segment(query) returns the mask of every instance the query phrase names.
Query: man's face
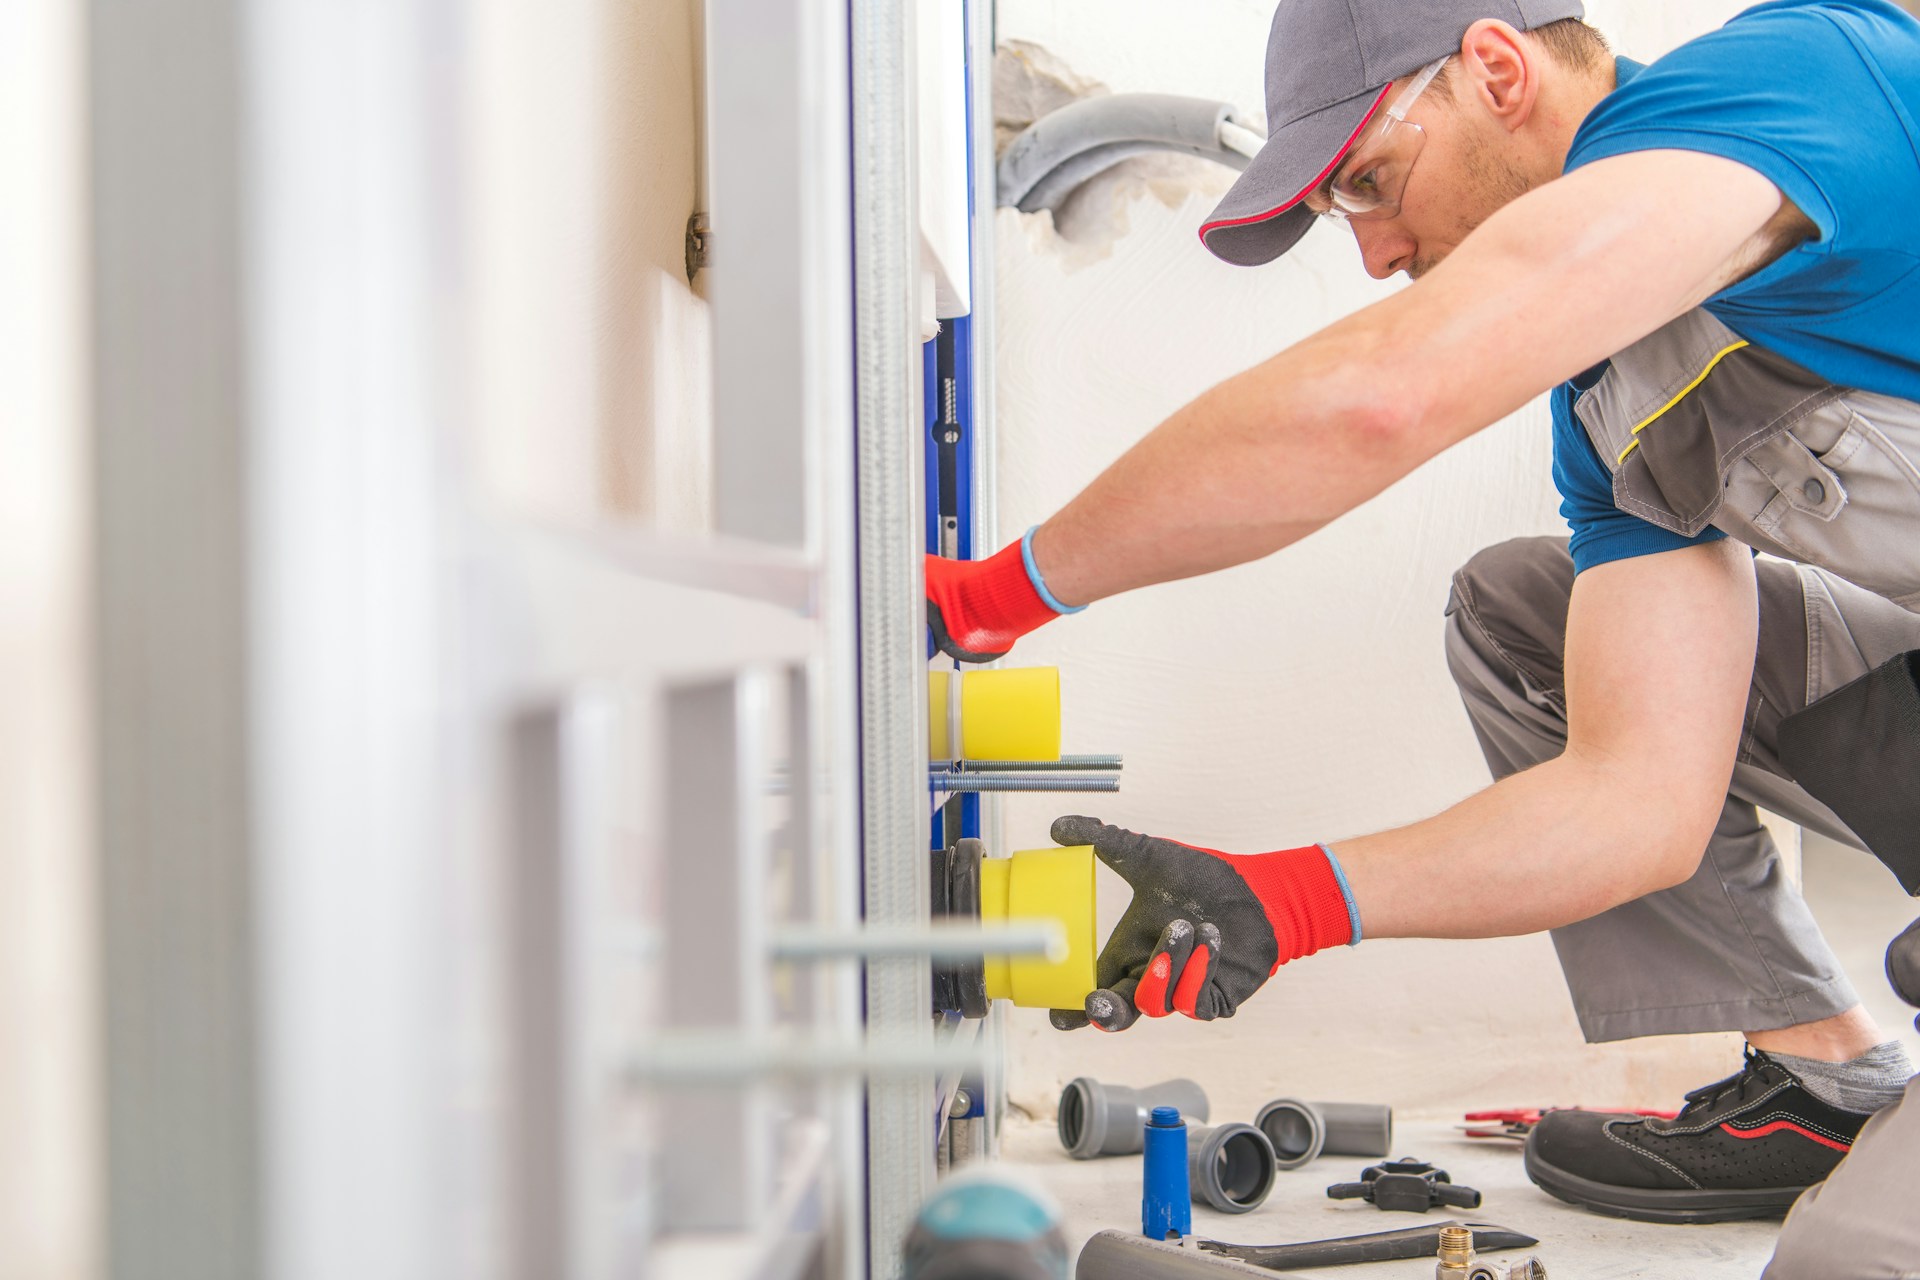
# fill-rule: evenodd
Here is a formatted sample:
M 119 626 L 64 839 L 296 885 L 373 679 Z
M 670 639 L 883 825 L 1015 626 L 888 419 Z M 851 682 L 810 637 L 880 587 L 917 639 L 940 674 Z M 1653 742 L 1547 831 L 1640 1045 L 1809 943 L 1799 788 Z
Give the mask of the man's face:
M 1407 173 L 1398 212 L 1386 218 L 1354 218 L 1349 223 L 1369 274 L 1382 280 L 1401 270 L 1416 280 L 1442 260 L 1491 214 L 1529 189 L 1513 134 L 1487 120 L 1470 93 L 1457 93 L 1466 78 L 1456 70 L 1446 83 L 1430 87 L 1412 106 L 1405 119 L 1425 131 L 1425 140 Z M 1339 177 L 1369 163 L 1369 143 L 1382 123 L 1377 118 L 1344 162 Z

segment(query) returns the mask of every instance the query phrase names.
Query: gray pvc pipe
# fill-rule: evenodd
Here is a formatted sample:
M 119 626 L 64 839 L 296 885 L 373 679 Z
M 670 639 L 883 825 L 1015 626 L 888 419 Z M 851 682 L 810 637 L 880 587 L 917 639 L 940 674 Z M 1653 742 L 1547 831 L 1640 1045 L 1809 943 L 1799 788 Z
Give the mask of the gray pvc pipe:
M 1383 1104 L 1322 1102 L 1314 1104 L 1321 1112 L 1325 1134 L 1323 1155 L 1388 1157 L 1391 1153 L 1393 1126 L 1391 1107 Z
M 1206 1122 L 1210 1109 L 1203 1088 L 1189 1079 L 1175 1079 L 1137 1089 L 1104 1084 L 1087 1076 L 1072 1080 L 1063 1091 L 1058 1105 L 1057 1131 L 1064 1148 L 1076 1159 L 1141 1153 L 1144 1143 L 1144 1127 L 1150 1111 L 1154 1106 L 1175 1106 L 1185 1120 Z
M 1272 1145 L 1260 1130 L 1248 1124 L 1233 1122 L 1215 1126 L 1188 1126 L 1189 1173 L 1192 1198 L 1220 1212 L 1234 1214 L 1249 1212 L 1264 1202 L 1276 1182 L 1277 1162 Z
M 1255 1126 L 1269 1139 L 1279 1168 L 1289 1170 L 1301 1167 L 1317 1158 L 1323 1150 L 1325 1138 L 1324 1120 L 1317 1105 L 1289 1098 L 1280 1098 L 1265 1104 L 1256 1115 Z
M 1222 145 L 1219 126 L 1233 114 L 1230 105 L 1212 100 L 1162 94 L 1125 94 L 1083 99 L 1059 108 L 1036 121 L 1009 144 L 997 167 L 998 205 L 1014 205 L 1025 213 L 1054 208 L 1079 184 L 1126 158 L 1146 151 L 1165 150 L 1192 155 L 1242 170 L 1249 164 L 1245 156 Z
M 1255 1277 L 1273 1280 L 1276 1273 L 1243 1262 L 1172 1243 L 1147 1239 L 1137 1233 L 1109 1229 L 1097 1233 L 1084 1244 L 1076 1265 L 1075 1280 L 1222 1280 L 1230 1276 Z
M 1373 1156 L 1384 1157 L 1390 1154 L 1392 1135 L 1392 1110 L 1384 1104 L 1308 1102 L 1284 1097 L 1265 1104 L 1256 1115 L 1255 1125 L 1272 1144 L 1280 1169 L 1296 1169 L 1323 1155 Z

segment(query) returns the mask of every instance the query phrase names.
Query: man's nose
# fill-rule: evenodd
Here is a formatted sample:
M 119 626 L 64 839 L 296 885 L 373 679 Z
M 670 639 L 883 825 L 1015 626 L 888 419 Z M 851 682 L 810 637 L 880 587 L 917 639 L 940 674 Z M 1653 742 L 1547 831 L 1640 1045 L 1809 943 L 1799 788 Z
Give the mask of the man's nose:
M 1366 270 L 1375 279 L 1386 279 L 1414 260 L 1417 242 L 1398 227 L 1397 219 L 1358 219 L 1350 221 Z

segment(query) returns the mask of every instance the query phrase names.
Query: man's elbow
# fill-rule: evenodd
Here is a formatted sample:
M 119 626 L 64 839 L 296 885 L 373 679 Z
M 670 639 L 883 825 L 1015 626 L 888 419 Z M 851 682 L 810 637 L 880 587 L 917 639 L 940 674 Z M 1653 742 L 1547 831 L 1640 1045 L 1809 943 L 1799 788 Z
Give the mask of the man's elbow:
M 1645 884 L 1639 896 L 1676 887 L 1688 881 L 1697 872 L 1705 851 L 1705 841 L 1693 842 L 1675 840 L 1667 842 L 1667 848 L 1657 850 L 1645 872 Z
M 1309 339 L 1261 368 L 1261 397 L 1272 405 L 1285 405 L 1287 415 L 1314 432 L 1327 465 L 1358 472 L 1407 470 L 1438 450 L 1423 439 L 1435 419 L 1429 407 L 1436 379 L 1432 371 L 1418 366 L 1419 344 L 1397 339 L 1388 323 L 1393 313 L 1376 307 Z
M 1352 473 L 1373 475 L 1389 481 L 1405 473 L 1439 451 L 1440 445 L 1431 437 L 1434 420 L 1419 389 L 1394 376 L 1369 376 L 1357 370 L 1344 370 L 1328 389 L 1326 422 L 1333 428 L 1324 445 Z
M 1725 782 L 1714 785 L 1704 769 L 1695 777 L 1675 776 L 1678 771 L 1664 774 L 1643 757 L 1621 760 L 1575 748 L 1564 758 L 1578 762 L 1584 819 L 1592 831 L 1605 831 L 1603 841 L 1613 854 L 1608 860 L 1614 871 L 1609 883 L 1609 905 L 1616 905 L 1687 882 L 1697 871 L 1725 804 Z
M 1341 428 L 1350 446 L 1374 459 L 1394 461 L 1416 452 L 1418 429 L 1422 420 L 1418 412 L 1392 393 L 1384 391 L 1373 395 L 1355 396 L 1346 402 L 1340 413 Z
M 1676 887 L 1692 878 L 1699 868 L 1725 800 L 1724 792 L 1710 795 L 1703 789 L 1690 794 L 1671 796 L 1667 804 L 1648 807 L 1648 812 L 1660 815 L 1658 823 L 1647 835 L 1642 869 L 1645 885 L 1642 894 Z

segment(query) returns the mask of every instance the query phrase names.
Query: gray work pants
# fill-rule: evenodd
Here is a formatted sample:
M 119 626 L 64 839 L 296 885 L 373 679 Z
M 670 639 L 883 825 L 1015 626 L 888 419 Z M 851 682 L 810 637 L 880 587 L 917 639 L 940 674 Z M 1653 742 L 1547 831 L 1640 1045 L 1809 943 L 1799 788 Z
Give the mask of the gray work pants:
M 1730 792 L 1698 871 L 1687 881 L 1552 933 L 1583 1032 L 1591 1042 L 1679 1032 L 1775 1029 L 1837 1015 L 1858 1002 L 1755 812 L 1756 804 L 1857 848 L 1861 844 L 1832 813 L 1786 776 L 1775 751 L 1779 721 L 1895 655 L 1920 646 L 1920 616 L 1815 568 L 1764 559 L 1758 563 L 1760 633 L 1753 682 Z M 1566 744 L 1565 627 L 1574 571 L 1565 538 L 1513 540 L 1481 552 L 1456 574 L 1447 612 L 1446 647 L 1449 666 L 1496 779 L 1559 756 Z M 1765 1280 L 1920 1276 L 1920 1084 L 1914 1084 L 1906 1100 L 1876 1115 L 1834 1175 L 1793 1210 Z
M 1920 1277 L 1920 1075 L 1907 1084 L 1904 1099 L 1877 1112 L 1862 1129 L 1851 1150 L 1827 1179 L 1802 1195 L 1789 1214 L 1762 1280 L 1915 1280 Z

